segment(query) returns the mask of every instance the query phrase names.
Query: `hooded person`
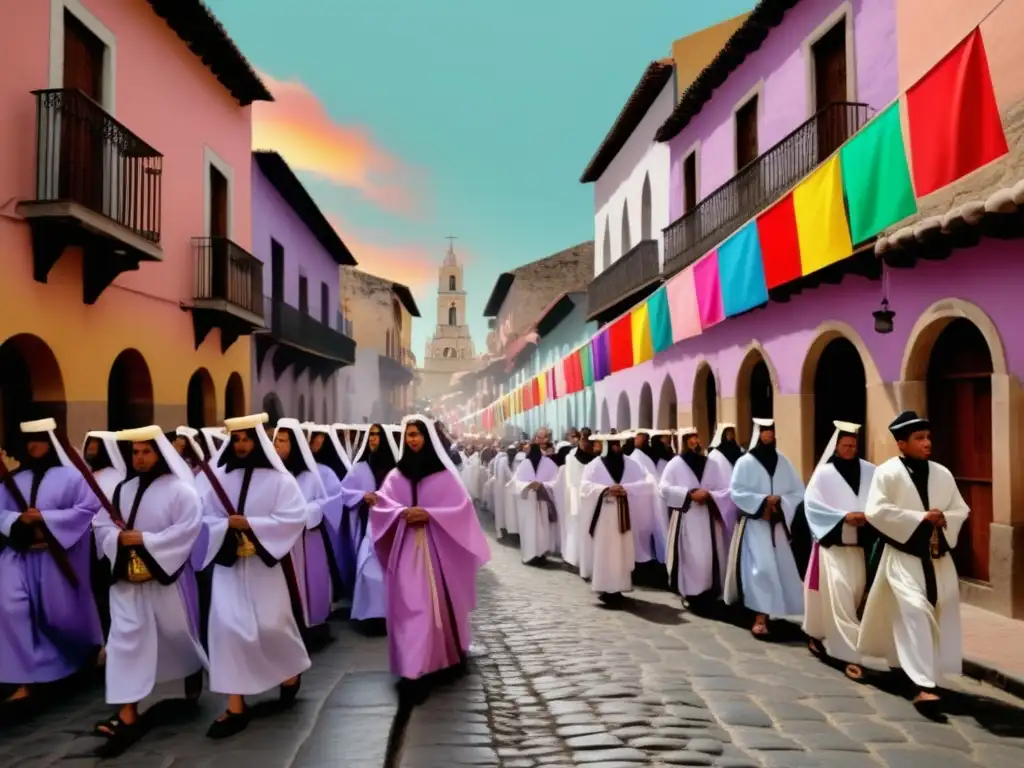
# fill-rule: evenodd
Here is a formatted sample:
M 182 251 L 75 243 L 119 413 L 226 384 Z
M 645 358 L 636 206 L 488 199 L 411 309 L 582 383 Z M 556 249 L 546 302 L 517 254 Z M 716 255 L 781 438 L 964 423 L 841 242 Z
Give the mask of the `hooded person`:
M 297 481 L 306 501 L 306 531 L 291 552 L 304 607 L 305 630 L 324 627 L 331 613 L 332 599 L 331 569 L 328 555 L 329 537 L 326 531 L 324 509 L 331 502 L 306 437 L 305 431 L 296 419 L 285 418 L 278 421 L 274 436 L 274 447 L 283 464 Z
M 868 553 L 872 551 L 876 537 L 864 514 L 875 466 L 857 456 L 859 424 L 834 421 L 835 430 L 808 483 L 805 495 L 806 516 L 814 542 L 810 565 L 805 576 L 804 587 L 805 612 L 803 626 L 811 651 L 817 655 L 831 657 L 846 664 L 846 676 L 859 681 L 863 675 L 860 656 L 856 649 L 860 630 L 859 614 L 865 595 Z
M 931 424 L 913 411 L 903 411 L 889 426 L 901 455 L 885 461 L 875 469 L 864 512 L 868 524 L 880 534 L 882 546 L 875 549 L 879 560 L 873 563 L 874 577 L 869 586 L 857 648 L 862 656 L 886 659 L 891 667 L 900 667 L 919 689 L 914 705 L 928 710 L 939 706 L 938 686 L 946 675 L 957 675 L 962 669 L 962 637 L 958 576 L 952 554 L 970 512 L 949 469 L 929 459 L 932 451 Z
M 433 422 L 425 416 L 415 415 L 403 419 L 404 436 L 395 470 L 391 471 L 377 493 L 378 499 L 370 514 L 370 528 L 379 561 L 386 566 L 388 644 L 391 671 L 404 680 L 418 680 L 433 672 L 461 665 L 470 649 L 470 614 L 476 605 L 476 572 L 490 559 L 490 552 L 471 500 Z
M 224 450 L 229 441 L 228 437 L 222 427 L 203 427 L 199 431 L 205 447 L 205 454 L 210 457 L 215 457 Z
M 115 520 L 105 508 L 93 520 L 97 546 L 109 562 L 113 581 L 110 588 L 111 624 L 106 646 L 106 703 L 119 706 L 114 716 L 96 725 L 96 734 L 111 739 L 113 745 L 122 747 L 139 735 L 138 706 L 160 683 L 185 679 L 187 698 L 197 700 L 202 688 L 202 670 L 209 665 L 199 637 L 199 599 L 190 557 L 204 522 L 191 470 L 157 425 L 119 432 L 116 439 L 132 446 L 132 477 L 118 484 L 111 498 L 111 508 L 117 515 Z
M 89 431 L 85 436 L 82 447 L 82 454 L 85 461 L 91 471 L 96 482 L 108 499 L 110 499 L 117 485 L 125 479 L 128 473 L 125 458 L 118 445 L 115 433 L 107 431 Z
M 310 448 L 328 497 L 321 505 L 325 523 L 321 530 L 325 537 L 331 577 L 332 609 L 339 605 L 345 594 L 345 586 L 342 564 L 342 540 L 341 531 L 344 515 L 344 503 L 342 493 L 343 483 L 351 469 L 352 462 L 341 443 L 336 430 L 331 426 L 314 424 L 310 439 Z
M 634 551 L 635 541 L 632 529 L 633 514 L 650 515 L 661 502 L 654 481 L 641 465 L 624 454 L 622 435 L 593 435 L 590 441 L 601 444 L 600 460 L 591 462 L 584 471 L 580 483 L 580 513 L 589 520 L 588 533 L 593 545 L 593 570 L 590 587 L 606 602 L 614 602 L 621 594 L 632 590 L 632 574 L 635 558 Z
M 248 726 L 249 718 L 244 696 L 258 694 L 279 686 L 282 704 L 295 703 L 302 675 L 311 665 L 301 634 L 302 599 L 290 554 L 305 533 L 308 518 L 307 503 L 294 476 L 286 469 L 264 429 L 269 417 L 265 413 L 225 420 L 231 443 L 218 459 L 214 472 L 217 482 L 206 490 L 203 500 L 205 522 L 210 534 L 206 563 L 214 563 L 208 633 L 211 691 L 228 695 L 227 710 L 211 725 L 208 736 L 221 739 L 239 732 Z
M 580 515 L 580 485 L 583 473 L 589 463 L 597 457 L 590 439 L 591 431 L 585 428 L 581 432 L 576 445 L 567 456 L 565 468 L 564 483 L 565 513 L 562 518 L 565 522 L 566 536 L 562 555 L 565 562 L 578 569 L 580 576 L 586 579 L 590 579 L 593 549 L 592 540 L 589 534 L 589 520 L 586 515 Z
M 522 563 L 535 564 L 542 561 L 552 549 L 557 536 L 562 491 L 558 481 L 560 469 L 550 456 L 544 456 L 538 434 L 530 445 L 525 459 L 516 470 L 509 484 L 520 533 L 520 550 Z
M 518 522 L 513 501 L 508 490 L 508 485 L 512 478 L 515 457 L 519 449 L 517 443 L 511 443 L 496 455 L 494 465 L 494 515 L 496 534 L 496 538 L 500 539 L 507 534 L 517 534 L 519 530 Z
M 103 642 L 101 622 L 92 591 L 91 572 L 95 551 L 92 545 L 91 524 L 101 505 L 79 470 L 74 467 L 56 435 L 57 426 L 53 418 L 21 423 L 24 449 L 20 467 L 12 474 L 0 469 L 0 541 L 7 542 L 0 552 L 0 684 L 15 687 L 5 704 L 19 707 L 31 697 L 31 686 L 53 682 L 69 677 L 93 661 Z
M 724 598 L 729 605 L 740 602 L 757 615 L 751 631 L 755 637 L 766 639 L 769 635 L 768 619 L 803 616 L 803 582 L 791 544 L 793 523 L 804 496 L 804 486 L 791 462 L 776 448 L 774 420 L 755 417 L 749 452 L 737 460 L 731 478 L 730 493 L 741 516 L 731 543 Z

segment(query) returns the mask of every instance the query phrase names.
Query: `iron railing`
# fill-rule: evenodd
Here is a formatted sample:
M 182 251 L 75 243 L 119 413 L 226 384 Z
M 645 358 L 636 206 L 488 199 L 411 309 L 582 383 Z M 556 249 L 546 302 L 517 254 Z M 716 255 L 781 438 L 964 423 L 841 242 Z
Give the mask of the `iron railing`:
M 223 300 L 235 306 L 258 315 L 263 316 L 263 263 L 231 240 L 224 237 L 197 237 L 192 240 L 196 256 L 195 288 L 194 295 L 195 300 Z
M 598 313 L 609 309 L 630 296 L 634 292 L 660 278 L 658 243 L 654 240 L 641 240 L 631 249 L 592 280 L 587 288 L 588 317 L 593 317 Z
M 161 235 L 161 189 L 163 156 L 107 113 L 101 106 L 77 89 L 34 90 L 37 110 L 37 171 L 36 202 L 75 202 L 94 212 L 105 216 L 150 242 L 159 243 Z
M 269 320 L 268 326 L 272 334 L 280 341 L 294 347 L 308 350 L 318 355 L 347 364 L 354 364 L 356 344 L 351 337 L 322 323 L 312 316 L 303 312 L 279 299 L 264 296 L 265 315 Z
M 670 275 L 692 264 L 711 248 L 735 232 L 750 219 L 780 198 L 866 124 L 872 109 L 863 103 L 836 102 L 826 106 L 705 198 L 695 207 L 664 229 L 665 255 L 665 275 Z

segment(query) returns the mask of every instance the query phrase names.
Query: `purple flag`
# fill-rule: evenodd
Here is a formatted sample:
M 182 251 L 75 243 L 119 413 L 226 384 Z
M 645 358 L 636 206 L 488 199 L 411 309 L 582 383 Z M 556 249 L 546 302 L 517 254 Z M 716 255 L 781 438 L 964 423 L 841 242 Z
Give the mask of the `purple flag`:
M 591 356 L 595 381 L 600 381 L 611 374 L 610 353 L 609 340 L 607 330 L 605 330 L 591 340 Z

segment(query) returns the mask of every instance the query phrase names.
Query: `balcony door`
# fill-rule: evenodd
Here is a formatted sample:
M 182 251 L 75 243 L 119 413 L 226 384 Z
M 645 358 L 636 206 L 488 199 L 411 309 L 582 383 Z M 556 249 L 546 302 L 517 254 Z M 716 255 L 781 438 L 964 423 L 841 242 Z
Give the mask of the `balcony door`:
M 243 281 L 233 273 L 238 269 L 230 263 L 231 252 L 227 242 L 228 232 L 228 180 L 220 170 L 210 163 L 207 168 L 209 187 L 209 232 L 213 262 L 213 271 L 212 276 L 214 296 L 238 303 L 248 294 L 244 291 L 237 295 L 239 286 L 235 284 Z
M 60 108 L 60 154 L 59 195 L 61 199 L 74 201 L 96 212 L 105 213 L 103 195 L 104 137 L 106 116 L 101 106 L 103 99 L 103 73 L 106 45 L 72 14 L 64 11 L 64 52 L 63 75 L 64 92 Z
M 839 105 L 848 102 L 847 78 L 846 20 L 845 15 L 812 45 L 814 81 L 815 110 L 819 115 L 817 126 L 818 160 L 823 161 L 837 149 L 848 134 L 848 111 Z
M 735 151 L 737 175 L 734 190 L 723 202 L 722 208 L 708 211 L 712 219 L 703 226 L 702 236 L 706 237 L 721 227 L 727 227 L 737 218 L 746 218 L 748 214 L 761 198 L 759 169 L 755 164 L 759 154 L 758 119 L 759 96 L 755 93 L 735 111 Z

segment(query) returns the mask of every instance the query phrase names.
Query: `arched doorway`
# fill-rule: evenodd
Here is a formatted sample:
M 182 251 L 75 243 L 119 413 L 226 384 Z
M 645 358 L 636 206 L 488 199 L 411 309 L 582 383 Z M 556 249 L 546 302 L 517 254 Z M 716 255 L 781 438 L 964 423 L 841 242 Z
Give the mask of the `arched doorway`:
M 838 336 L 827 343 L 819 356 L 814 374 L 813 395 L 814 435 L 814 462 L 818 460 L 826 448 L 834 429 L 834 421 L 841 420 L 864 425 L 857 436 L 861 456 L 865 456 L 866 420 L 867 409 L 866 392 L 866 375 L 863 362 L 855 345 L 844 336 Z
M 62 374 L 57 360 L 49 346 L 39 337 L 28 334 L 20 334 L 7 339 L 0 348 L 0 419 L 0 447 L 12 456 L 19 456 L 21 443 L 20 422 L 42 418 L 54 418 L 61 432 L 66 433 L 66 406 Z
M 937 337 L 929 358 L 927 381 L 928 416 L 932 424 L 933 460 L 945 465 L 953 474 L 971 513 L 960 535 L 954 557 L 960 577 L 989 581 L 989 535 L 993 517 L 992 460 L 992 358 L 987 342 L 979 329 L 970 320 L 958 318 L 951 321 Z
M 749 352 L 739 370 L 736 392 L 738 421 L 737 431 L 743 442 L 746 443 L 750 440 L 753 418 L 773 418 L 774 391 L 770 371 L 764 358 L 758 350 L 754 349 Z
M 698 367 L 693 389 L 692 416 L 694 423 L 686 426 L 692 426 L 697 429 L 703 445 L 708 446 L 713 437 L 717 426 L 717 382 L 709 364 L 705 362 Z
M 617 408 L 615 420 L 613 427 L 618 431 L 623 431 L 628 430 L 631 426 L 631 412 L 629 400 L 626 392 L 621 392 L 617 401 Z
M 107 407 L 108 430 L 115 431 L 149 425 L 154 422 L 153 389 L 148 366 L 142 354 L 137 349 L 125 349 L 115 359 L 108 378 Z
M 659 398 L 659 410 L 657 422 L 654 427 L 661 429 L 669 429 L 674 430 L 678 428 L 678 406 L 676 390 L 671 376 L 666 376 L 662 386 Z
M 297 407 L 297 412 L 295 418 L 301 422 L 305 420 L 305 414 L 306 410 L 305 405 L 305 396 L 300 394 L 298 398 Z
M 653 399 L 651 386 L 648 382 L 644 382 L 641 389 L 637 427 L 654 429 L 656 425 L 653 422 Z
M 244 385 L 241 376 L 236 372 L 232 372 L 227 382 L 225 392 L 225 418 L 236 418 L 246 415 Z
M 265 395 L 262 402 L 262 411 L 268 414 L 270 425 L 276 425 L 279 420 L 284 417 L 283 407 L 279 397 L 272 392 Z
M 602 433 L 607 433 L 611 428 L 611 421 L 609 405 L 607 400 L 603 400 L 601 407 L 601 417 L 598 431 Z
M 199 429 L 205 426 L 210 426 L 216 423 L 216 408 L 214 384 L 211 376 L 206 368 L 199 368 L 192 375 L 188 383 L 186 409 L 187 425 Z

